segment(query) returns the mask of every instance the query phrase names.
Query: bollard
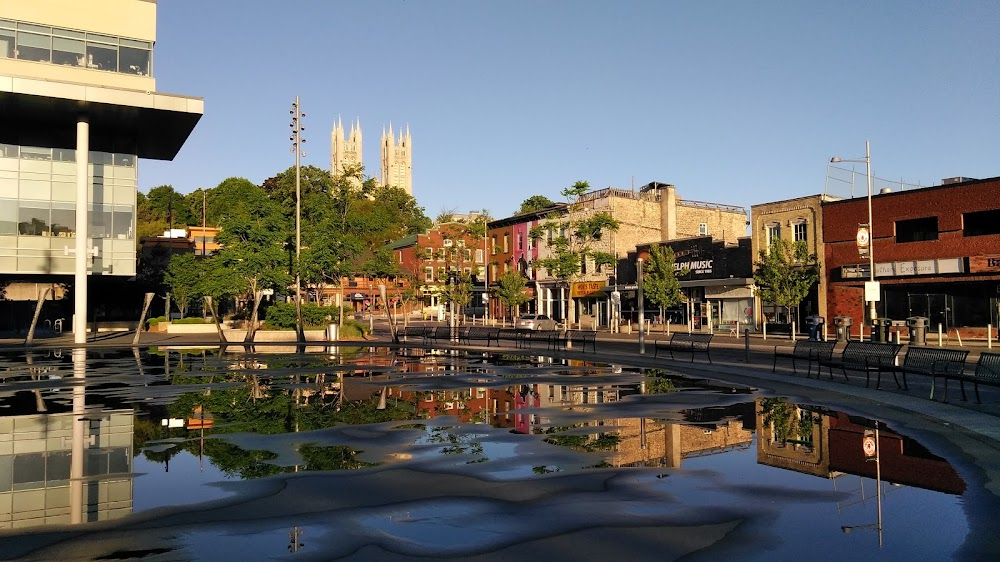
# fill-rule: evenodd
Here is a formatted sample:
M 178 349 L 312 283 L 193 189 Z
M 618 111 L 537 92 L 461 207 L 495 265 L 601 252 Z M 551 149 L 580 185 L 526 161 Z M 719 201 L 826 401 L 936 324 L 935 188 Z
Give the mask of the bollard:
M 943 347 L 943 340 L 942 325 L 943 324 L 939 323 L 938 328 L 938 339 L 939 347 Z
M 767 323 L 766 319 L 765 319 L 762 325 L 762 332 L 763 340 L 767 341 Z
M 750 363 L 750 331 L 748 327 L 744 332 L 745 336 L 745 362 Z
M 791 330 L 790 337 L 791 341 L 796 341 L 796 322 L 792 320 L 791 325 Z
M 987 332 L 987 345 L 988 349 L 992 349 L 992 325 L 988 323 Z
M 964 347 L 962 343 L 961 336 L 959 331 L 957 327 L 955 330 L 956 332 L 956 336 L 958 340 L 959 347 Z

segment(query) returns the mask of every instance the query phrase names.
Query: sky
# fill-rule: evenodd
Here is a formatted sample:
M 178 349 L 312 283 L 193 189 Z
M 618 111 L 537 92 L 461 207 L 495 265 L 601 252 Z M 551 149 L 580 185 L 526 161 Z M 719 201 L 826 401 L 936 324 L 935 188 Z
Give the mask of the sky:
M 637 188 L 654 181 L 674 184 L 681 199 L 745 206 L 822 193 L 865 196 L 865 163 L 828 164 L 832 156 L 863 160 L 868 140 L 876 189 L 939 185 L 944 177 L 1000 177 L 1000 5 L 995 0 L 795 1 L 399 0 L 160 0 L 153 68 L 158 91 L 205 98 L 205 114 L 173 162 L 145 160 L 140 163 L 140 191 L 167 184 L 182 193 L 215 186 L 228 177 L 244 177 L 258 184 L 295 164 L 288 138 L 291 102 L 299 95 L 304 113 L 305 164 L 330 169 L 330 133 L 336 119 L 361 121 L 366 174 L 380 176 L 380 137 L 384 127 L 409 127 L 412 137 L 413 194 L 428 215 L 486 209 L 495 219 L 512 215 L 526 198 L 539 194 L 559 202 L 563 189 L 582 179 L 594 187 Z

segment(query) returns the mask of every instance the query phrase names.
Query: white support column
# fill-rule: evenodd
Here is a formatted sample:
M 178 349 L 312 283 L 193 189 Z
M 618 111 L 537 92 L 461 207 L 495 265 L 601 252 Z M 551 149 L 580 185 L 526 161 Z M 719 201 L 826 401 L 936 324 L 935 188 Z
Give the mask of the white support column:
M 89 123 L 86 117 L 79 117 L 77 124 L 76 157 L 76 221 L 74 295 L 75 304 L 73 325 L 74 343 L 81 344 L 86 342 L 88 293 L 87 286 L 88 271 L 89 213 L 88 214 Z

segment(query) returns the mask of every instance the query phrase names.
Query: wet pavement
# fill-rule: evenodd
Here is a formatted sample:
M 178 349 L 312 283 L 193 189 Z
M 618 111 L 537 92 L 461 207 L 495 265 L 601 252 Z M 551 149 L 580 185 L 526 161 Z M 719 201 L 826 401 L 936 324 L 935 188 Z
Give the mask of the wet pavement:
M 111 334 L 87 345 L 84 382 L 77 381 L 66 340 L 40 340 L 29 354 L 14 341 L 2 355 L 7 374 L 0 389 L 0 422 L 23 441 L 11 442 L 12 509 L 3 510 L 3 445 L 0 441 L 0 513 L 19 513 L 3 526 L 36 525 L 27 531 L 0 531 L 0 555 L 5 558 L 232 559 L 284 557 L 378 559 L 428 556 L 493 559 L 537 557 L 570 558 L 708 559 L 845 558 L 996 559 L 1000 552 L 995 514 L 1000 508 L 1000 432 L 996 388 L 983 393 L 983 405 L 963 401 L 952 387 L 949 404 L 928 400 L 929 381 L 910 380 L 910 392 L 896 390 L 891 378 L 876 392 L 857 377 L 793 375 L 786 363 L 770 373 L 774 345 L 792 345 L 788 341 L 751 339 L 749 362 L 744 339 L 715 337 L 711 362 L 656 358 L 638 353 L 636 335 L 602 335 L 595 352 L 481 348 L 389 351 L 377 340 L 308 346 L 314 354 L 299 355 L 274 345 L 219 355 L 216 341 L 143 333 L 141 349 L 117 349 L 132 334 Z M 87 483 L 85 526 L 63 520 L 62 489 L 73 495 L 67 447 L 74 420 L 90 423 L 82 443 Z M 864 461 L 862 439 L 879 428 L 885 517 L 881 547 L 875 523 L 875 463 Z M 24 477 L 41 471 L 48 479 Z

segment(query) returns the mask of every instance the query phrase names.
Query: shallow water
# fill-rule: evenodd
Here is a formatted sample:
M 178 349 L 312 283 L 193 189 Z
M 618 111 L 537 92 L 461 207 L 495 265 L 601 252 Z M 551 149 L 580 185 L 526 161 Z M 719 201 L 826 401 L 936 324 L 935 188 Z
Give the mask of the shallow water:
M 439 557 L 660 559 L 737 557 L 741 559 L 950 558 L 966 540 L 970 528 L 962 504 L 974 493 L 949 461 L 887 423 L 879 423 L 883 529 L 879 546 L 876 463 L 865 460 L 861 442 L 876 422 L 748 388 L 688 377 L 671 369 L 647 370 L 523 355 L 343 348 L 335 354 L 221 354 L 216 350 L 172 350 L 81 352 L 14 354 L 0 358 L 0 558 L 214 559 Z

